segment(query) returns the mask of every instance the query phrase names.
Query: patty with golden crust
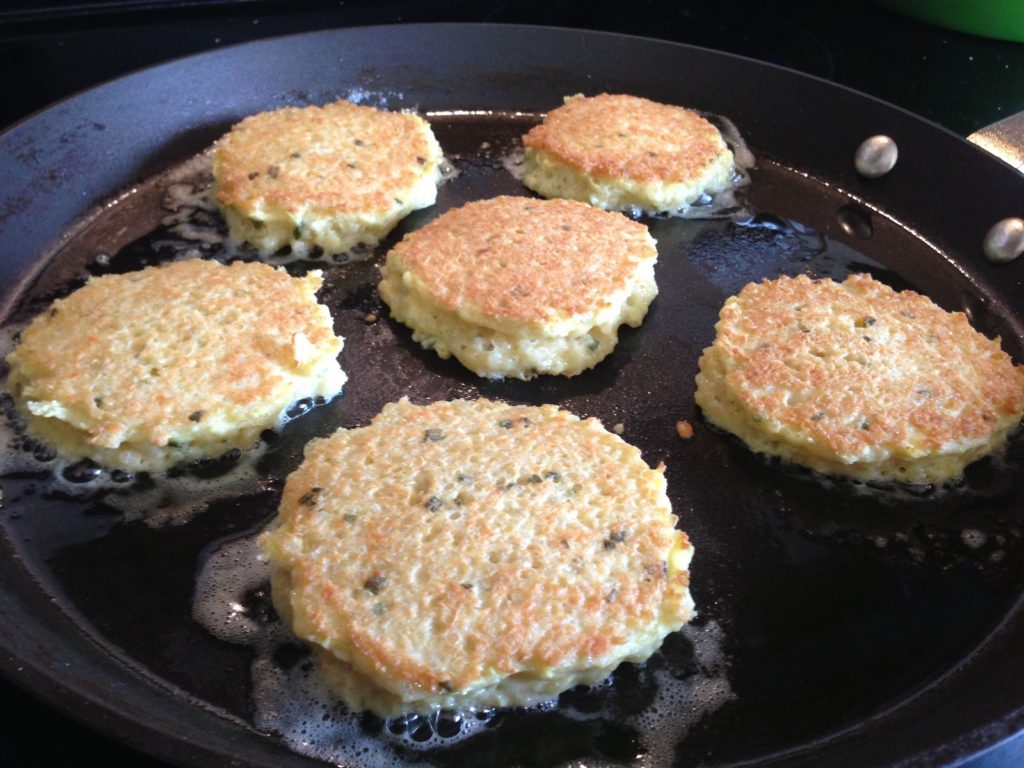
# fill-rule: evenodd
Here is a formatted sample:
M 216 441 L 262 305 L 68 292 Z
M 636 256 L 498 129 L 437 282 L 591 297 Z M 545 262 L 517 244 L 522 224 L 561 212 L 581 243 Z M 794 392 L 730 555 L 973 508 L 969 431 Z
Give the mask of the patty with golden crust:
M 735 164 L 733 155 L 716 127 L 695 111 L 630 95 L 606 93 L 591 97 L 579 95 L 567 97 L 563 105 L 549 112 L 542 123 L 525 134 L 524 185 L 545 197 L 574 199 L 608 210 L 637 210 L 648 213 L 670 213 L 682 211 L 702 197 L 731 187 Z
M 436 402 L 422 407 L 404 400 L 386 406 L 368 427 L 341 430 L 308 446 L 303 464 L 287 480 L 277 520 L 260 541 L 273 569 L 273 603 L 298 636 L 314 645 L 328 681 L 350 708 L 386 715 L 437 709 L 525 705 L 551 698 L 574 685 L 597 683 L 624 660 L 643 661 L 692 615 L 687 571 L 692 549 L 672 513 L 662 473 L 647 466 L 637 450 L 592 419 L 582 420 L 553 406 L 513 406 L 485 400 Z
M 940 483 L 962 475 L 966 465 L 1000 448 L 1024 415 L 1024 367 L 1014 364 L 998 343 L 973 330 L 962 312 L 947 312 L 916 291 L 896 291 L 862 273 L 840 282 L 798 276 L 749 284 L 723 306 L 714 343 L 703 352 L 695 397 L 707 419 L 742 438 L 753 450 L 787 459 L 827 474 L 912 483 Z
M 369 256 L 374 245 L 411 211 L 433 205 L 441 178 L 442 152 L 427 121 L 411 113 L 384 111 L 339 100 L 322 106 L 288 107 L 247 117 L 216 143 L 214 151 L 214 198 L 226 217 L 233 240 L 250 243 L 267 256 L 288 245 L 295 255 L 305 256 L 318 247 L 340 262 Z
M 618 213 L 604 212 L 578 202 L 506 196 L 465 204 L 404 237 L 389 253 L 381 274 L 380 293 L 395 318 L 413 329 L 414 339 L 444 358 L 453 356 L 479 376 L 529 379 L 539 374 L 575 375 L 599 363 L 615 349 L 621 324 L 638 327 L 657 292 L 654 273 L 657 245 L 645 226 Z
M 250 448 L 264 429 L 276 427 L 288 406 L 302 398 L 337 395 L 346 379 L 337 359 L 344 341 L 335 335 L 330 312 L 315 299 L 321 280 L 319 271 L 298 279 L 265 264 L 237 262 L 227 266 L 212 261 L 190 260 L 123 274 L 96 277 L 33 321 L 22 333 L 19 344 L 7 359 L 11 371 L 6 384 L 32 433 L 69 458 L 90 458 L 104 465 L 134 471 L 161 471 L 181 461 L 218 456 L 232 448 Z

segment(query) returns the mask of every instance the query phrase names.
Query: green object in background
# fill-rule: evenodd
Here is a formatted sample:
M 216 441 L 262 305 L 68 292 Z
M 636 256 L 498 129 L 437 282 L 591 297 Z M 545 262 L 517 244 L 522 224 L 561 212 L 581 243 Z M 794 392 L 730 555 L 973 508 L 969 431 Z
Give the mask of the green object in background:
M 942 27 L 987 37 L 1020 42 L 1024 42 L 1024 0 L 878 0 L 879 4 L 892 10 Z

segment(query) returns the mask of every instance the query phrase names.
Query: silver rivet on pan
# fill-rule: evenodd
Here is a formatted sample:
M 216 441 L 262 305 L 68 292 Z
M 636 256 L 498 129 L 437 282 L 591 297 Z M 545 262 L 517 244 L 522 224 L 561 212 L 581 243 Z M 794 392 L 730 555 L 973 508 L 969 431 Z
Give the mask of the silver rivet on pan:
M 1001 220 L 991 227 L 984 238 L 983 247 L 985 256 L 992 264 L 1005 264 L 1014 260 L 1024 252 L 1024 219 L 1013 217 Z
M 884 135 L 874 135 L 863 141 L 856 151 L 854 159 L 854 163 L 857 173 L 867 178 L 878 178 L 890 172 L 896 164 L 898 156 L 898 149 L 896 143 L 891 137 Z

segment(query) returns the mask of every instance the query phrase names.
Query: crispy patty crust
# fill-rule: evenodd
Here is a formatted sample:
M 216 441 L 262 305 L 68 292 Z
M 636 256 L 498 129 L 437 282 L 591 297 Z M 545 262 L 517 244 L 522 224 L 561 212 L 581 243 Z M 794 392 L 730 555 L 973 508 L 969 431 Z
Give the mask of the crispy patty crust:
M 350 708 L 387 715 L 436 709 L 524 705 L 551 698 L 573 685 L 601 681 L 623 660 L 643 661 L 692 615 L 687 571 L 692 549 L 672 514 L 661 472 L 648 468 L 638 451 L 591 419 L 582 420 L 553 406 L 525 407 L 486 401 L 446 401 L 418 407 L 404 400 L 386 406 L 367 428 L 343 429 L 308 446 L 303 464 L 287 479 L 277 521 L 259 540 L 273 568 L 273 603 L 298 636 L 314 645 L 329 682 Z
M 734 170 L 734 157 L 716 127 L 694 111 L 629 95 L 602 94 L 591 97 L 579 95 L 566 97 L 564 105 L 549 112 L 542 123 L 523 136 L 525 151 L 523 184 L 547 198 L 569 198 L 609 210 L 638 210 L 649 213 L 679 212 L 702 197 L 731 187 Z
M 999 344 L 972 329 L 963 313 L 946 311 L 912 290 L 898 292 L 862 273 L 840 282 L 798 276 L 750 284 L 723 305 L 715 339 L 701 357 L 695 398 L 708 420 L 740 437 L 753 450 L 787 459 L 820 472 L 870 480 L 888 480 L 912 483 L 940 483 L 961 475 L 968 464 L 1000 448 L 1024 415 L 1024 366 L 1015 366 Z
M 470 203 L 449 212 L 407 236 L 390 251 L 381 274 L 380 293 L 396 319 L 414 329 L 414 339 L 444 358 L 452 356 L 480 376 L 529 379 L 538 374 L 575 375 L 597 364 L 615 349 L 620 325 L 639 326 L 657 292 L 654 276 L 657 248 L 646 227 L 617 213 L 604 212 L 574 201 L 548 201 L 508 196 Z
M 231 448 L 251 448 L 262 430 L 276 426 L 287 407 L 301 398 L 336 395 L 346 380 L 337 359 L 344 341 L 335 335 L 329 310 L 315 299 L 321 280 L 319 271 L 298 279 L 264 264 L 238 262 L 228 265 L 193 259 L 129 273 L 96 277 L 38 317 L 22 332 L 19 344 L 7 359 L 11 371 L 6 383 L 31 432 L 69 458 L 90 458 L 107 466 L 132 470 L 161 471 L 180 461 L 218 456 Z
M 216 143 L 214 153 L 214 197 L 228 221 L 231 238 L 252 244 L 265 256 L 287 246 L 300 257 L 318 247 L 339 261 L 368 257 L 376 243 L 410 212 L 434 204 L 444 156 L 427 122 L 415 114 L 390 112 L 340 101 L 322 106 L 288 107 L 247 117 Z

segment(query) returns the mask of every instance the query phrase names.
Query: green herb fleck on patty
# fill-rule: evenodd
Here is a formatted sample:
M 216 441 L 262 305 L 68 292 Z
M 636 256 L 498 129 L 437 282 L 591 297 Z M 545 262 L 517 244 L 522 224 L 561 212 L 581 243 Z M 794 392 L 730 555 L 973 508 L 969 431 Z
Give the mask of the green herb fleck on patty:
M 380 593 L 387 584 L 388 580 L 387 578 L 379 574 L 375 574 L 364 582 L 363 587 L 372 594 L 376 595 Z
M 308 492 L 302 495 L 299 499 L 299 504 L 312 507 L 316 504 L 323 489 L 319 487 L 312 487 Z
M 603 541 L 603 546 L 605 550 L 611 550 L 616 548 L 618 544 L 623 543 L 627 539 L 629 534 L 628 530 L 622 529 L 614 529 L 609 532 L 609 536 Z

